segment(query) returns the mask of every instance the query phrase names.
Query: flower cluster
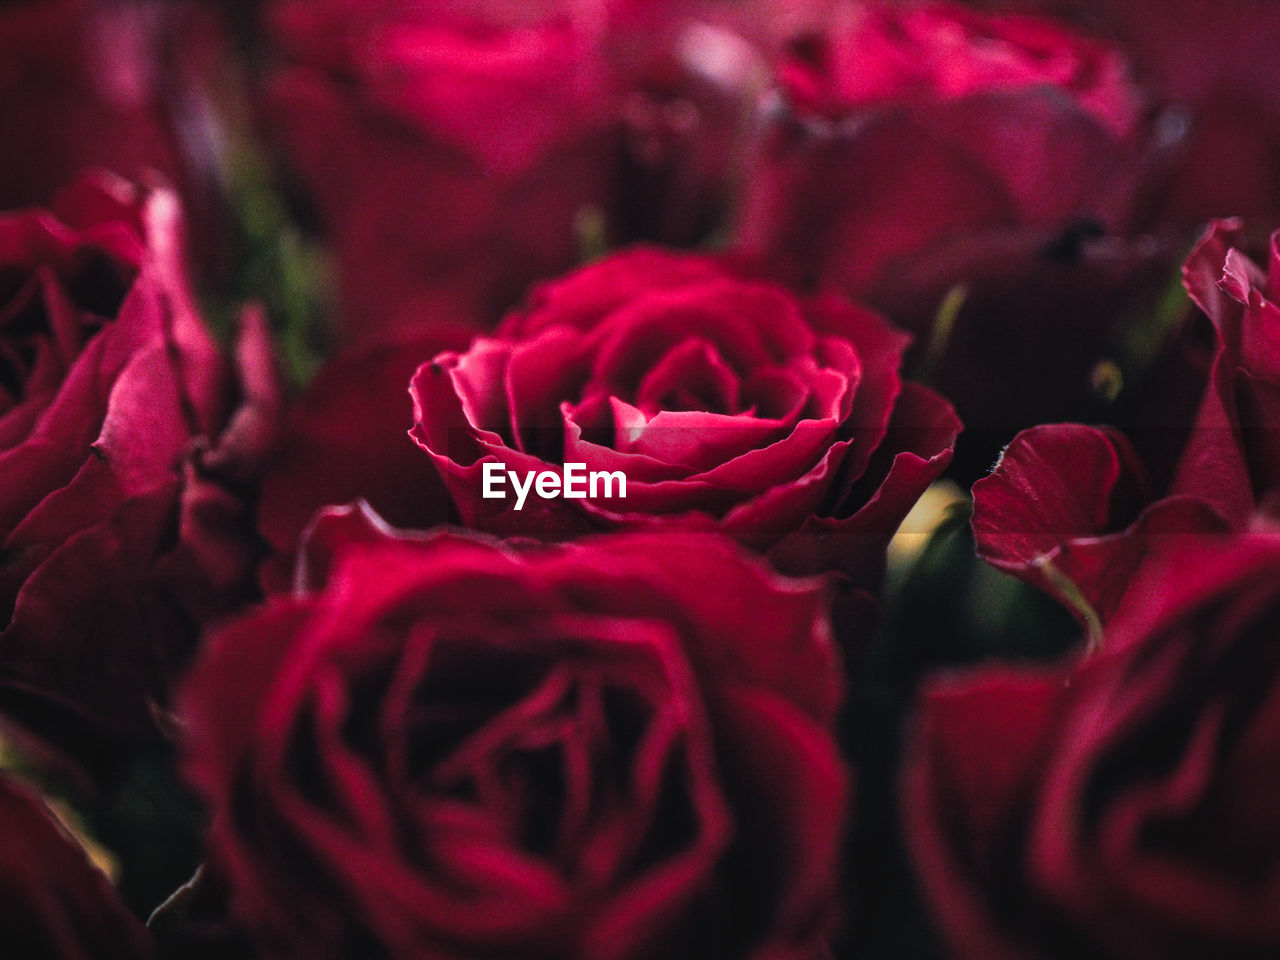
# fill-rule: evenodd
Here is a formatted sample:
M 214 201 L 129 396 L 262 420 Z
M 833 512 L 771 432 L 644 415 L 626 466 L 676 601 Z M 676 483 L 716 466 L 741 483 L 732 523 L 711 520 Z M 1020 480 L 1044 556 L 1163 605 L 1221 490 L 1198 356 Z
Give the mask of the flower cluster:
M 0 640 L 0 951 L 19 960 L 852 960 L 1212 960 L 1280 955 L 1280 228 L 1279 10 L 1260 3 L 889 0 L 25 0 L 0 6 Z

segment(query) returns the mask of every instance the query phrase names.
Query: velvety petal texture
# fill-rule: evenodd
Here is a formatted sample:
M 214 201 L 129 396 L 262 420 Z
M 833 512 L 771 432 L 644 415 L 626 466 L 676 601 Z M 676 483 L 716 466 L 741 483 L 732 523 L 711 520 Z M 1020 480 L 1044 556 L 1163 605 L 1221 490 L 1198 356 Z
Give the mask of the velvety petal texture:
M 1059 598 L 1078 618 L 1106 620 L 1115 613 L 1130 588 L 1135 573 L 1149 556 L 1191 536 L 1226 532 L 1231 526 L 1206 500 L 1187 495 L 1171 495 L 1153 502 L 1144 468 L 1128 439 L 1119 430 L 1072 424 L 1050 424 L 1022 431 L 1006 449 L 991 475 L 974 484 L 972 526 L 979 555 L 995 566 L 1030 582 Z
M 841 673 L 817 583 L 783 579 L 721 536 L 631 533 L 520 552 L 484 539 L 445 533 L 398 535 L 363 506 L 329 510 L 315 522 L 298 570 L 297 591 L 217 631 L 187 684 L 182 701 L 188 775 L 214 811 L 210 849 L 232 892 L 232 909 L 268 957 L 387 957 L 819 958 L 832 928 L 838 859 L 849 799 L 848 777 L 830 731 L 842 694 Z
M 1280 838 L 1274 813 L 1280 794 L 1279 661 L 1274 640 L 1280 624 L 1280 537 L 1271 532 L 1180 545 L 1143 572 L 1134 602 L 1110 624 L 1101 653 L 1076 665 L 1035 671 L 989 668 L 934 681 L 924 692 L 904 778 L 904 812 L 915 865 L 953 956 L 960 958 L 1262 958 L 1280 950 Z
M 135 734 L 150 727 L 155 703 L 163 700 L 166 682 L 189 651 L 197 624 L 245 598 L 256 556 L 246 496 L 269 449 L 282 402 L 263 315 L 247 310 L 240 327 L 236 357 L 227 363 L 205 332 L 186 283 L 182 262 L 181 213 L 174 193 L 162 188 L 144 190 L 106 175 L 94 175 L 68 189 L 51 208 L 0 215 L 0 708 L 35 736 L 68 743 Z
M 891 531 L 923 490 L 946 467 L 959 425 L 947 404 L 927 389 L 903 386 L 898 367 L 909 339 L 875 314 L 835 296 L 802 299 L 775 285 L 741 278 L 713 258 L 634 247 L 537 289 L 526 308 L 509 316 L 494 336 L 477 338 L 465 353 L 444 353 L 417 370 L 411 389 L 415 405 L 414 438 L 439 467 L 464 524 L 491 532 L 564 539 L 603 528 L 669 526 L 721 530 L 759 551 L 773 551 L 791 573 L 876 569 Z M 601 492 L 578 499 L 530 498 L 516 511 L 515 496 L 483 497 L 486 463 L 522 472 L 581 462 L 587 473 L 620 471 L 626 478 L 626 498 Z

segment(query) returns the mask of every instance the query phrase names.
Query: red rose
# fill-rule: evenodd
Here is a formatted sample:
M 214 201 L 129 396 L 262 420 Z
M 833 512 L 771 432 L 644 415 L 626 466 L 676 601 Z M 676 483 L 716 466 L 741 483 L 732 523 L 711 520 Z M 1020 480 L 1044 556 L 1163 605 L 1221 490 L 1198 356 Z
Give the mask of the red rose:
M 766 261 L 787 264 L 798 278 L 861 295 L 893 282 L 894 265 L 953 239 L 996 229 L 1028 227 L 1058 229 L 1087 216 L 1115 225 L 1120 215 L 1108 193 L 1136 134 L 1138 99 L 1126 80 L 1126 64 L 1116 51 L 1044 21 L 1013 17 L 986 17 L 949 4 L 916 4 L 901 8 L 870 3 L 855 14 L 797 42 L 776 67 L 780 110 L 754 176 L 741 229 L 740 245 Z
M 917 870 L 953 957 L 986 960 L 1073 957 L 1125 960 L 1274 956 L 1280 949 L 1280 664 L 1275 641 L 1280 627 L 1280 536 L 1271 533 L 1187 546 L 1166 558 L 1143 578 L 1138 600 L 1109 626 L 1102 653 L 1074 667 L 1019 672 L 994 667 L 933 683 L 922 699 L 918 731 L 905 769 L 904 812 Z
M 1273 54 L 1275 37 L 1280 29 L 1280 7 L 1265 0 L 1113 0 L 1104 4 L 1091 0 L 994 0 L 985 5 L 1013 9 L 1032 9 L 1070 17 L 1122 43 L 1139 79 L 1165 107 L 1164 134 L 1171 142 L 1169 173 L 1152 183 L 1150 216 L 1154 226 L 1182 230 L 1200 227 L 1209 218 L 1237 214 L 1274 221 L 1280 218 L 1280 185 L 1273 173 L 1280 163 L 1280 106 L 1272 92 L 1280 85 L 1280 62 Z
M 148 960 L 154 953 L 147 931 L 118 898 L 106 877 L 90 863 L 83 852 L 38 798 L 9 778 L 0 778 L 0 939 L 7 957 L 20 958 L 55 957 L 59 960 Z
M 324 516 L 300 568 L 302 590 L 216 632 L 185 687 L 186 769 L 212 808 L 211 852 L 232 890 L 232 908 L 269 957 L 562 957 L 817 958 L 829 931 L 849 785 L 830 728 L 841 694 L 841 675 L 816 585 L 782 579 L 717 537 L 630 534 L 520 555 L 491 542 L 448 534 L 393 538 L 348 509 Z
M 832 289 L 866 302 L 920 336 L 921 363 L 970 428 L 960 446 L 962 474 L 979 476 L 1016 430 L 1036 422 L 1086 416 L 1097 403 L 1089 374 L 1116 346 L 1109 338 L 1128 311 L 1145 308 L 1162 288 L 1174 260 L 1163 245 L 1127 238 L 1136 186 L 1146 173 L 1138 96 L 1119 51 L 1048 22 L 1029 18 L 984 16 L 956 5 L 870 3 L 796 38 L 774 67 L 775 89 L 736 228 L 735 247 L 749 260 L 807 289 Z
M 862 580 L 879 565 L 885 543 L 921 492 L 946 467 L 958 425 L 948 405 L 929 390 L 901 382 L 898 363 L 909 339 L 875 314 L 835 297 L 800 300 L 779 286 L 742 280 L 707 257 L 638 249 L 611 257 L 536 291 L 528 308 L 507 318 L 494 337 L 478 337 L 467 352 L 441 355 L 418 371 L 411 388 L 416 406 L 415 438 L 438 465 L 466 525 L 494 532 L 565 538 L 600 528 L 674 526 L 725 531 L 797 573 L 839 568 Z M 586 472 L 623 472 L 626 498 L 610 497 L 604 487 L 583 499 L 528 499 L 518 511 L 515 496 L 486 500 L 483 487 L 487 463 L 520 473 L 558 469 L 565 463 L 582 463 Z
M 617 106 L 604 73 L 600 4 L 556 2 L 510 7 L 499 17 L 491 4 L 472 2 L 441 4 L 396 0 L 360 4 L 346 0 L 278 0 L 267 8 L 267 27 L 278 59 L 269 82 L 266 112 L 319 215 L 337 256 L 341 300 L 348 334 L 357 337 L 436 315 L 488 324 L 519 298 L 531 281 L 560 272 L 576 262 L 580 245 L 574 222 L 587 208 L 601 209 L 617 165 Z
M 621 115 L 626 141 L 620 182 L 609 208 L 610 235 L 621 245 L 644 240 L 688 248 L 716 240 L 732 219 L 733 208 L 745 184 L 745 167 L 761 130 L 758 106 L 770 83 L 770 66 L 791 38 L 821 29 L 838 16 L 839 0 L 611 0 L 609 48 L 626 95 Z
M 105 175 L 83 181 L 61 196 L 50 211 L 36 209 L 0 216 L 0 503 L 0 710 L 54 740 L 135 732 L 150 727 L 153 701 L 163 697 L 164 683 L 194 640 L 194 624 L 228 607 L 248 587 L 254 552 L 243 500 L 271 438 L 276 386 L 262 317 L 248 312 L 239 350 L 239 384 L 204 331 L 181 272 L 178 207 L 173 193 L 162 189 L 145 194 Z

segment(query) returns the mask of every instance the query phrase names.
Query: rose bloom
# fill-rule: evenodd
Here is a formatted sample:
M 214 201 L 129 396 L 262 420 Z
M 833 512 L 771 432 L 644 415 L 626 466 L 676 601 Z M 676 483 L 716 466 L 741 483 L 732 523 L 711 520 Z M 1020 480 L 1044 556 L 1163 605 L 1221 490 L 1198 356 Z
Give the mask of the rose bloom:
M 979 960 L 1083 957 L 1120 960 L 1271 957 L 1280 951 L 1280 675 L 1280 535 L 1270 532 L 1183 544 L 1143 576 L 1138 600 L 1110 624 L 1101 653 L 1078 664 L 1038 670 L 992 667 L 933 681 L 922 696 L 902 793 L 909 843 L 918 875 L 952 957 Z
M 278 0 L 263 7 L 272 54 L 263 108 L 268 133 L 278 139 L 288 167 L 296 173 L 336 254 L 345 331 L 351 339 L 439 315 L 487 326 L 520 297 L 529 283 L 571 267 L 579 253 L 578 217 L 602 206 L 615 174 L 618 149 L 617 102 L 606 75 L 602 44 L 604 4 L 561 2 L 500 6 L 478 2 L 429 3 L 412 0 Z
M 39 798 L 10 777 L 0 777 L 0 938 L 7 956 L 18 958 L 57 958 L 61 960 L 148 960 L 155 954 L 145 927 L 126 909 L 108 880 L 90 861 Z
M 979 553 L 990 562 L 1059 596 L 1078 609 L 1081 598 L 1104 620 L 1120 607 L 1138 565 L 1181 535 L 1245 528 L 1257 510 L 1271 507 L 1280 493 L 1280 363 L 1273 342 L 1280 323 L 1280 232 L 1272 236 L 1266 270 L 1249 259 L 1241 221 L 1212 222 L 1182 268 L 1187 292 L 1212 323 L 1214 342 L 1207 383 L 1190 424 L 1174 473 L 1163 486 L 1154 482 L 1128 437 L 1119 430 L 1071 424 L 1040 425 L 1020 433 L 1004 452 L 991 475 L 975 484 L 973 526 Z M 1160 430 L 1176 430 L 1181 425 L 1165 423 Z
M 269 442 L 278 395 L 263 318 L 249 311 L 238 344 L 238 371 L 223 361 L 196 314 L 181 267 L 180 214 L 174 193 L 162 188 L 144 191 L 104 174 L 86 178 L 64 192 L 49 210 L 32 209 L 0 216 L 0 495 L 0 708 L 38 736 L 61 741 L 87 763 L 101 759 L 91 742 L 150 729 L 154 704 L 193 641 L 197 624 L 243 599 L 256 554 L 244 499 Z
M 1014 17 L 988 17 L 948 4 L 917 4 L 899 8 L 871 3 L 797 40 L 775 68 L 778 104 L 739 228 L 743 250 L 790 265 L 798 280 L 838 287 L 854 295 L 873 293 L 880 282 L 892 282 L 895 265 L 957 237 L 972 237 L 992 228 L 1063 227 L 1087 215 L 1105 224 L 1123 211 L 1110 209 L 1109 186 L 1136 133 L 1139 101 L 1127 80 L 1125 62 L 1118 51 L 1044 21 Z
M 213 862 L 230 887 L 232 910 L 268 957 L 385 957 L 822 958 L 831 925 L 849 786 L 831 731 L 842 679 L 824 613 L 826 593 L 814 582 L 783 579 L 721 537 L 633 533 L 520 553 L 485 539 L 444 533 L 396 537 L 358 508 L 334 508 L 318 520 L 299 567 L 298 590 L 214 632 L 182 696 L 187 772 L 213 813 L 209 842 Z
M 732 243 L 746 259 L 805 289 L 836 290 L 869 303 L 921 337 L 915 362 L 929 367 L 930 381 L 954 402 L 970 430 L 960 444 L 963 473 L 979 475 L 1016 430 L 1032 423 L 1088 416 L 1099 402 L 1089 375 L 1111 348 L 1118 320 L 1152 301 L 1174 266 L 1170 247 L 1129 235 L 1139 186 L 1150 171 L 1139 97 L 1121 51 L 1042 19 L 982 15 L 955 4 L 856 4 L 796 38 L 773 66 L 774 90 L 764 109 L 764 133 L 749 174 Z
M 670 526 L 719 530 L 771 555 L 785 569 L 803 574 L 837 568 L 862 581 L 879 565 L 885 544 L 908 509 L 948 463 L 958 424 L 949 406 L 931 391 L 902 381 L 898 366 L 908 338 L 877 315 L 837 297 L 800 299 L 777 285 L 740 279 L 710 257 L 634 248 L 537 289 L 527 308 L 508 317 L 493 337 L 478 337 L 465 353 L 444 353 L 418 370 L 411 388 L 415 404 L 414 437 L 440 469 L 464 524 L 492 532 L 564 539 L 597 529 Z M 513 499 L 483 499 L 484 464 L 495 462 L 519 473 L 584 462 L 586 471 L 620 471 L 627 477 L 626 498 L 543 499 L 533 496 L 516 512 Z
M 1164 134 L 1169 141 L 1170 161 L 1164 175 L 1151 183 L 1149 217 L 1154 228 L 1196 229 L 1209 219 L 1231 213 L 1275 222 L 1280 219 L 1280 185 L 1273 173 L 1280 163 L 1280 106 L 1272 93 L 1280 83 L 1280 63 L 1273 55 L 1273 39 L 1280 30 L 1280 7 L 1264 0 L 1113 0 L 1104 4 L 1089 0 L 997 0 L 984 5 L 1012 9 L 1033 9 L 1068 17 L 1120 43 L 1133 63 L 1136 76 L 1162 106 Z

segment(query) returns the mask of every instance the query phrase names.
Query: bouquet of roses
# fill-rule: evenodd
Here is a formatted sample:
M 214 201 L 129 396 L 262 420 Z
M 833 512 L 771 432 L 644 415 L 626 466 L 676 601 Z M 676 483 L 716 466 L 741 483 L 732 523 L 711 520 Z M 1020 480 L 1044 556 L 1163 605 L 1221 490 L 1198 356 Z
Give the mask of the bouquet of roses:
M 1280 9 L 1260 0 L 955 3 L 921 0 L 15 0 L 0 4 L 0 648 L 0 954 L 19 960 L 876 960 L 1212 960 L 1280 956 L 1280 66 Z

